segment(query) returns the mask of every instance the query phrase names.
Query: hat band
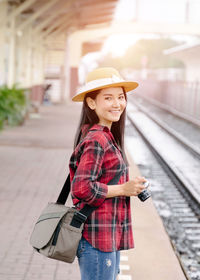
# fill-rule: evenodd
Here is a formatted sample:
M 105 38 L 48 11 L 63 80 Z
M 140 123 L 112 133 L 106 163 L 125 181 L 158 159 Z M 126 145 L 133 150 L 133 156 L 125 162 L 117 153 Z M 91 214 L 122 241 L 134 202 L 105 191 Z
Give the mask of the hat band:
M 101 79 L 93 80 L 85 84 L 84 86 L 80 87 L 77 94 L 79 94 L 86 91 L 97 88 L 99 87 L 108 85 L 116 83 L 125 82 L 125 80 L 118 77 L 119 76 L 114 75 L 113 74 L 111 78 L 107 78 Z

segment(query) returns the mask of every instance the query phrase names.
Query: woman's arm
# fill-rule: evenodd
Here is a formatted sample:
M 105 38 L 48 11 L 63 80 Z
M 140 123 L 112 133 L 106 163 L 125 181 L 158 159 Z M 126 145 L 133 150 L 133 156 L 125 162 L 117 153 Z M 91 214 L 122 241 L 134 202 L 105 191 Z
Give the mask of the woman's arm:
M 107 185 L 108 189 L 108 191 L 106 197 L 106 198 L 110 198 L 120 196 L 137 196 L 140 192 L 141 194 L 142 190 L 146 187 L 142 184 L 147 181 L 146 180 L 144 177 L 137 177 L 133 180 L 131 180 L 123 184 L 115 185 Z
M 98 141 L 92 139 L 87 141 L 84 145 L 82 154 L 71 184 L 71 192 L 74 197 L 85 202 L 90 205 L 94 207 L 98 207 L 103 203 L 106 198 L 107 192 L 107 185 L 98 181 L 97 179 L 101 174 L 102 162 L 103 164 L 105 150 Z
M 104 156 L 105 150 L 98 141 L 89 141 L 84 145 L 84 149 L 80 161 L 71 184 L 71 191 L 73 196 L 78 199 L 84 201 L 88 204 L 92 206 L 97 207 L 101 205 L 106 198 L 110 198 L 120 196 L 137 196 L 145 187 L 141 184 L 146 181 L 144 177 L 138 177 L 123 184 L 115 185 L 107 185 L 103 183 L 98 182 L 97 179 L 101 171 L 102 164 Z

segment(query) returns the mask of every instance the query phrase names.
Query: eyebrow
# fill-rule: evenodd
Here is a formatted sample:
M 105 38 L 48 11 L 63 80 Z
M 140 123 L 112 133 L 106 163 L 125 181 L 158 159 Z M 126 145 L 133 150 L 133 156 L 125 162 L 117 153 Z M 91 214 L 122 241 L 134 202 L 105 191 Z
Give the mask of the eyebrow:
M 113 94 L 106 93 L 104 94 L 102 95 L 104 96 L 113 96 Z M 124 95 L 124 93 L 122 92 L 117 95 Z

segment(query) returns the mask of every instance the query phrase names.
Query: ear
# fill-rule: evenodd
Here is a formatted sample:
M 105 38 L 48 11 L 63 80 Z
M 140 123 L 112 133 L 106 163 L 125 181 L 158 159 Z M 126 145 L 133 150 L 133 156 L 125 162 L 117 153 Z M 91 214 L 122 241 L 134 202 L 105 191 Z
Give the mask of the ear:
M 95 110 L 96 106 L 95 100 L 90 97 L 87 97 L 86 100 L 88 106 L 91 110 Z

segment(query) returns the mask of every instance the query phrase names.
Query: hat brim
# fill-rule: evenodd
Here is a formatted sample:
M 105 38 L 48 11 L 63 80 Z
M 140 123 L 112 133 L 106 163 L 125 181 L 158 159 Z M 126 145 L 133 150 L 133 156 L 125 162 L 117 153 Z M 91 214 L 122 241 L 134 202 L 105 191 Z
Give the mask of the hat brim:
M 83 101 L 85 96 L 87 93 L 95 91 L 100 89 L 112 87 L 123 87 L 126 93 L 127 92 L 128 92 L 135 89 L 139 84 L 136 82 L 129 81 L 125 81 L 123 82 L 118 82 L 110 84 L 104 85 L 94 88 L 81 92 L 80 92 L 72 98 L 72 101 L 77 102 L 81 102 Z

